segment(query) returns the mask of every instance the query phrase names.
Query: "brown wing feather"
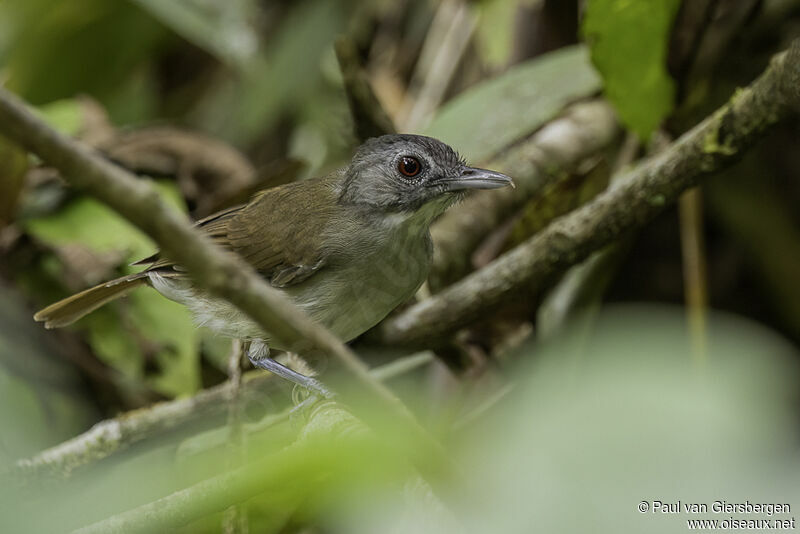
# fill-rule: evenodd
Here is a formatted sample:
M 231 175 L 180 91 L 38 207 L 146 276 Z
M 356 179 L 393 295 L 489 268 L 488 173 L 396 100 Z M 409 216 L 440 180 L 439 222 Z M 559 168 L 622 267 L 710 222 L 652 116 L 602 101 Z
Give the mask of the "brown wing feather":
M 333 176 L 300 183 L 288 184 L 264 191 L 256 195 L 248 204 L 227 209 L 200 220 L 195 224 L 219 245 L 237 253 L 277 287 L 283 287 L 302 282 L 324 267 L 328 250 L 323 245 L 323 231 L 338 209 L 333 186 Z M 162 270 L 172 274 L 180 267 L 156 254 L 140 261 L 136 264 L 152 263 L 147 270 Z

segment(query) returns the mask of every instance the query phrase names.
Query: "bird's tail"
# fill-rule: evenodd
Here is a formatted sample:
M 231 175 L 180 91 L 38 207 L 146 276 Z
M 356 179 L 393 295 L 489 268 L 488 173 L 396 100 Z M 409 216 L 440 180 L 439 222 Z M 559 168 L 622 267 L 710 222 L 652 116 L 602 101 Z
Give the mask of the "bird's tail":
M 56 328 L 65 326 L 72 323 L 109 302 L 126 294 L 136 287 L 147 282 L 148 276 L 147 271 L 125 276 L 100 284 L 59 301 L 41 310 L 34 315 L 34 319 L 45 323 L 46 328 Z

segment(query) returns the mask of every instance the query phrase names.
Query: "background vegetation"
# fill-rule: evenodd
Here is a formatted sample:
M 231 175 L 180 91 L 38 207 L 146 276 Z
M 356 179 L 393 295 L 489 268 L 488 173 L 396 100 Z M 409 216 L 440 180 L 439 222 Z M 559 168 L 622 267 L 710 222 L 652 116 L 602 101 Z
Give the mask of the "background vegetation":
M 800 507 L 797 485 L 797 349 L 800 333 L 800 197 L 797 117 L 782 122 L 736 164 L 683 195 L 638 233 L 629 233 L 592 258 L 446 337 L 411 346 L 384 343 L 375 331 L 353 344 L 360 357 L 377 369 L 446 451 L 460 474 L 416 471 L 425 447 L 406 439 L 390 424 L 366 427 L 335 402 L 291 413 L 292 389 L 258 372 L 246 372 L 241 387 L 229 382 L 232 342 L 194 328 L 187 311 L 146 288 L 61 331 L 46 331 L 30 319 L 35 309 L 90 285 L 137 269 L 128 264 L 155 251 L 153 242 L 112 209 L 80 191 L 7 138 L 0 137 L 0 463 L 5 469 L 0 519 L 2 532 L 65 532 L 105 520 L 95 531 L 270 532 L 484 532 L 678 530 L 686 517 L 637 512 L 640 500 L 786 502 Z M 591 0 L 209 1 L 8 0 L 0 4 L 0 71 L 4 86 L 29 101 L 50 124 L 155 184 L 174 207 L 195 219 L 242 200 L 258 189 L 325 173 L 344 164 L 361 138 L 390 128 L 433 135 L 453 145 L 472 163 L 488 166 L 534 183 L 486 229 L 447 233 L 474 210 L 490 214 L 492 203 L 467 205 L 433 231 L 441 253 L 420 300 L 518 246 L 558 217 L 589 201 L 637 162 L 658 153 L 757 77 L 800 32 L 800 2 L 788 0 Z M 116 416 L 73 453 L 37 454 Z

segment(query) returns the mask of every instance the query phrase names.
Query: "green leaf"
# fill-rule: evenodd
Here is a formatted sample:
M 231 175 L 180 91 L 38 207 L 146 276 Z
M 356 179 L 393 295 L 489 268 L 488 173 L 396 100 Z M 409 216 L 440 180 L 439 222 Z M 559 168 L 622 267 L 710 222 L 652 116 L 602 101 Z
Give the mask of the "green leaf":
M 673 108 L 674 84 L 666 70 L 666 60 L 670 27 L 680 4 L 679 0 L 634 1 L 630 0 L 589 0 L 582 28 L 585 39 L 589 43 L 593 62 L 602 75 L 606 96 L 615 107 L 623 123 L 645 140 Z
M 513 47 L 515 17 L 520 6 L 516 2 L 505 0 L 486 0 L 473 5 L 479 14 L 477 22 L 475 39 L 477 50 L 483 61 L 491 67 L 499 67 L 508 63 L 512 53 Z
M 155 76 L 155 70 L 149 67 L 170 39 L 168 30 L 139 8 L 126 1 L 88 0 L 57 2 L 50 0 L 0 1 L 0 19 L 2 26 L 0 33 L 0 56 L 8 87 L 34 105 L 38 105 L 81 93 L 90 94 L 101 102 L 115 122 L 125 123 L 142 120 L 152 114 L 153 108 L 142 108 L 142 104 L 153 101 L 147 91 L 158 88 L 136 82 L 138 78 Z M 136 99 L 121 102 L 114 97 L 121 91 L 129 95 L 136 86 L 144 89 L 135 95 Z M 140 112 L 135 117 L 131 112 L 131 107 Z
M 56 345 L 52 336 L 31 320 L 29 304 L 9 284 L 0 288 L 0 425 L 4 430 L 0 436 L 0 465 L 31 454 L 71 437 L 87 428 L 98 417 L 95 404 L 91 399 L 80 376 Z
M 253 23 L 255 6 L 253 0 L 237 0 L 225 2 L 210 2 L 202 0 L 132 0 L 183 37 L 209 52 L 230 66 L 241 67 L 252 59 L 258 47 L 258 35 Z
M 196 120 L 200 128 L 239 146 L 250 144 L 263 132 L 269 130 L 281 116 L 296 112 L 307 105 L 323 82 L 321 63 L 325 52 L 330 50 L 336 34 L 344 27 L 352 7 L 350 3 L 333 0 L 307 0 L 302 2 L 292 2 L 289 10 L 266 45 L 263 54 L 255 56 L 238 79 L 226 79 L 211 90 L 209 96 L 196 113 Z
M 126 260 L 131 261 L 137 260 L 152 254 L 156 248 L 152 240 L 121 216 L 101 202 L 89 197 L 81 197 L 70 203 L 58 212 L 43 217 L 24 220 L 23 225 L 26 231 L 44 243 L 54 246 L 78 243 L 88 247 L 96 252 L 115 252 L 124 251 Z M 166 182 L 153 182 L 163 198 L 180 211 L 185 211 L 179 193 L 173 184 Z M 138 269 L 130 269 L 134 272 Z
M 63 134 L 69 136 L 73 136 L 78 134 L 83 123 L 83 115 L 80 102 L 76 99 L 62 99 L 38 107 L 37 110 L 42 118 L 51 126 Z
M 47 216 L 24 221 L 25 230 L 39 240 L 52 246 L 66 245 L 78 243 L 96 252 L 124 252 L 124 258 L 130 262 L 151 254 L 155 248 L 154 243 L 130 223 L 104 204 L 90 197 L 81 197 L 66 205 L 62 210 Z
M 426 130 L 426 134 L 440 139 L 455 147 L 470 161 L 485 161 L 505 147 L 535 130 L 554 117 L 569 103 L 600 90 L 600 79 L 590 63 L 586 47 L 573 45 L 516 66 L 497 78 L 481 83 L 459 95 L 445 105 Z
M 141 332 L 146 333 L 148 340 L 154 343 L 157 349 L 154 355 L 160 372 L 149 380 L 150 385 L 157 391 L 169 396 L 187 395 L 196 391 L 200 388 L 199 350 L 200 336 L 192 321 L 187 309 L 180 304 L 166 299 L 155 291 L 149 289 L 135 292 L 130 295 L 131 307 L 130 319 L 133 326 Z

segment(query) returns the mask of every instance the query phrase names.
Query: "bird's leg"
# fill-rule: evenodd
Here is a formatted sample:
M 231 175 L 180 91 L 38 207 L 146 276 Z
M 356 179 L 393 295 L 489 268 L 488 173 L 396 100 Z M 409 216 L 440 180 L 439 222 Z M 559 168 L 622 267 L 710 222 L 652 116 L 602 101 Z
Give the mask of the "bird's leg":
M 267 370 L 308 390 L 314 394 L 324 398 L 331 398 L 335 395 L 317 379 L 299 373 L 283 365 L 269 357 L 269 349 L 266 343 L 256 340 L 252 340 L 248 352 L 248 358 L 255 367 Z

